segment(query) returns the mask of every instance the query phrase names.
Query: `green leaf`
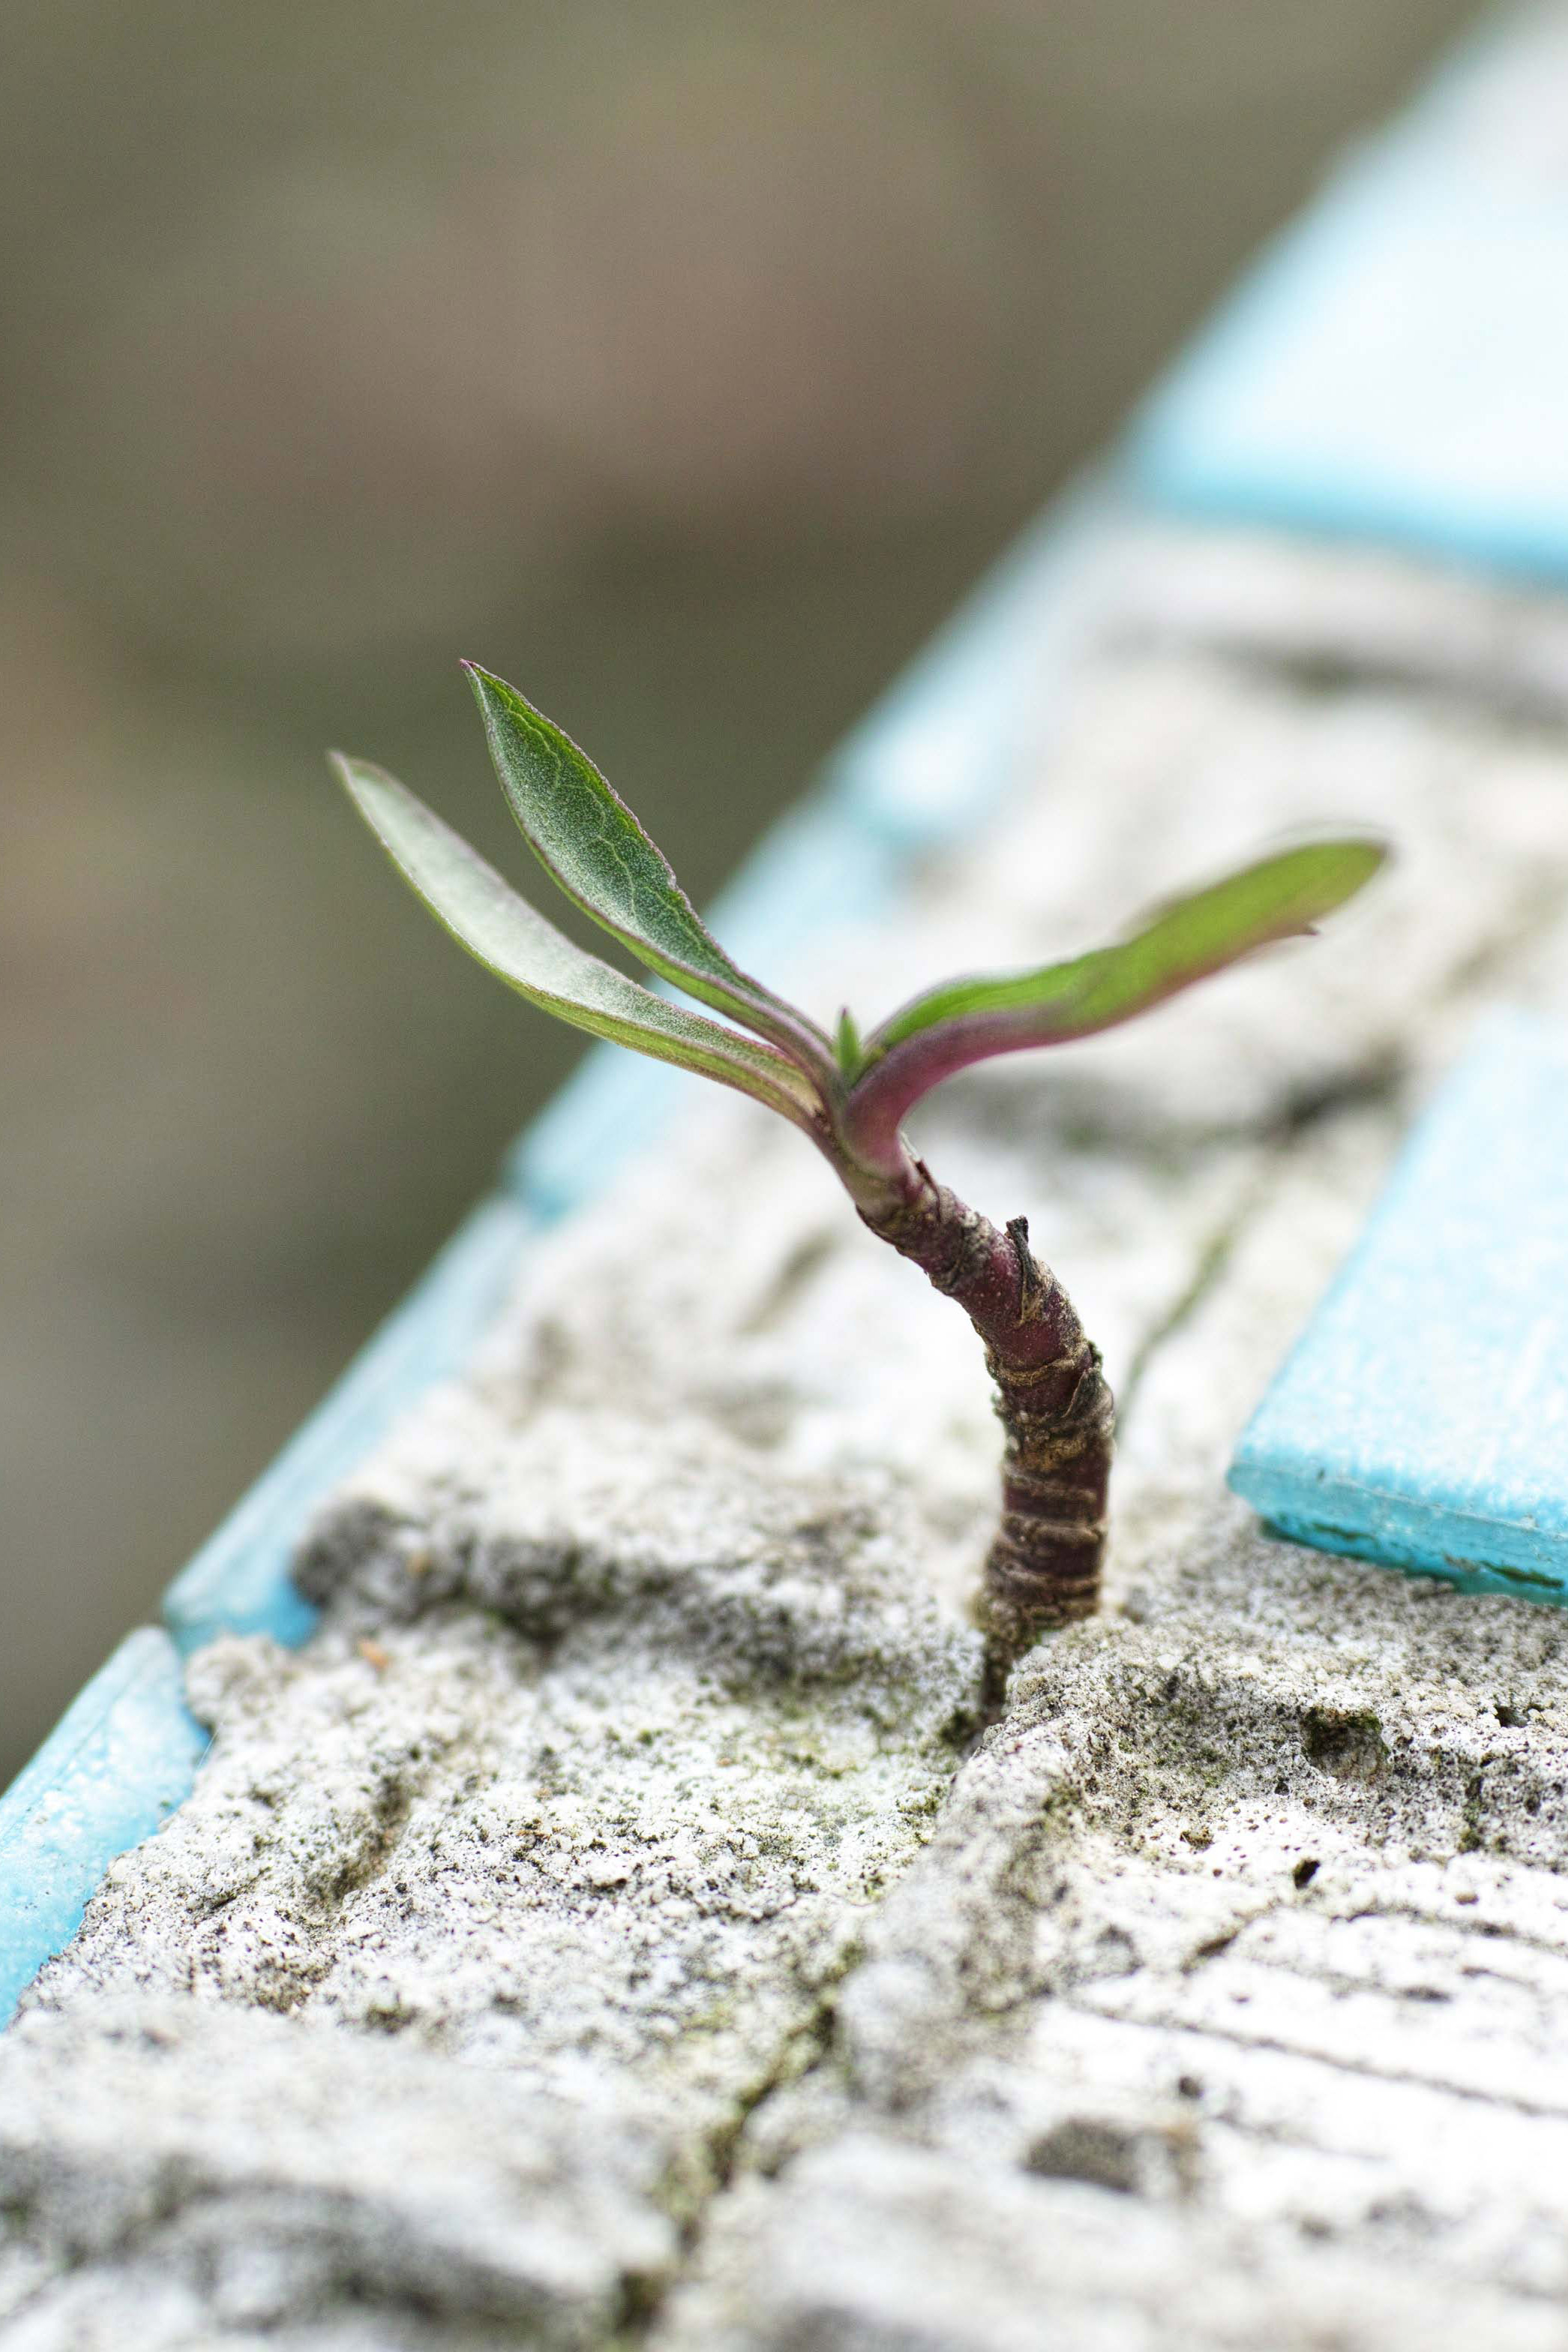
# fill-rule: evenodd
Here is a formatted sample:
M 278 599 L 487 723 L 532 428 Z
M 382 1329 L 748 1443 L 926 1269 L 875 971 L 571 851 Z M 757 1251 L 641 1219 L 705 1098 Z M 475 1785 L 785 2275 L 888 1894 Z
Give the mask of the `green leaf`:
M 1121 1023 L 1268 944 L 1306 933 L 1371 880 L 1388 855 L 1385 845 L 1367 838 L 1308 843 L 1279 853 L 1165 905 L 1131 938 L 1070 961 L 1018 974 L 956 981 L 917 996 L 877 1029 L 866 1044 L 873 1059 L 919 1033 L 955 1019 L 996 1024 L 1006 1042 L 990 1049 L 1062 1042 Z
M 522 898 L 466 843 L 403 786 L 374 765 L 334 754 L 332 765 L 354 803 L 409 884 L 467 951 L 513 988 L 570 1024 L 737 1087 L 800 1125 L 810 1126 L 822 1107 L 816 1089 L 795 1065 L 772 1048 L 666 1001 L 574 944 Z
M 1360 889 L 1385 861 L 1385 845 L 1364 839 L 1317 842 L 1280 853 L 1166 906 L 1129 940 L 1064 962 L 1014 975 L 955 981 L 917 997 L 879 1027 L 866 1042 L 864 1066 L 837 1121 L 845 1148 L 860 1163 L 888 1174 L 902 1165 L 901 1122 L 917 1101 L 956 1071 L 1000 1054 L 1068 1042 L 1123 1023 L 1268 943 L 1303 933 Z
M 847 1084 L 852 1085 L 864 1064 L 864 1052 L 857 1025 L 852 1013 L 847 1006 L 841 1009 L 834 1042 L 835 1057 L 840 1073 Z
M 548 873 L 567 896 L 654 971 L 742 1024 L 773 1039 L 805 1067 L 818 1071 L 831 1061 L 826 1039 L 808 1018 L 737 968 L 701 922 L 668 862 L 630 810 L 582 751 L 509 684 L 471 662 L 465 663 L 483 716 L 494 764 L 517 822 Z

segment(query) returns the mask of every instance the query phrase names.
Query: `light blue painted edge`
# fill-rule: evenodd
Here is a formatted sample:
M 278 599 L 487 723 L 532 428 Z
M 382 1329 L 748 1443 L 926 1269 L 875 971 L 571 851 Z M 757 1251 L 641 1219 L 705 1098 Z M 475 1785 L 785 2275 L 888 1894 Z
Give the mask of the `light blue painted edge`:
M 314 1507 L 323 1495 L 361 1461 L 400 1412 L 434 1383 L 456 1371 L 504 1299 L 534 1223 L 520 1202 L 495 1196 L 474 1211 L 324 1400 L 168 1589 L 162 1604 L 165 1622 L 182 1654 L 224 1633 L 265 1633 L 287 1646 L 297 1646 L 311 1633 L 319 1613 L 296 1591 L 288 1577 L 288 1559 Z
M 44 1962 L 64 1948 L 79 1924 L 88 1902 L 112 1860 L 153 1832 L 187 1796 L 208 1737 L 183 1706 L 180 1660 L 167 1633 L 145 1627 L 131 1633 L 81 1692 L 53 1733 L 0 1801 L 0 2026 L 8 2021 L 19 1997 Z
M 1380 243 L 1389 226 L 1440 225 L 1456 207 L 1490 205 L 1483 182 L 1454 174 L 1453 131 L 1492 68 L 1529 43 L 1551 11 L 1503 2 L 1458 39 L 1413 106 L 1344 155 L 1315 198 L 1263 248 L 1239 285 L 1134 415 L 1126 441 L 1130 484 L 1151 503 L 1180 514 L 1298 531 L 1311 537 L 1372 542 L 1559 587 L 1568 583 L 1568 521 L 1560 495 L 1544 516 L 1528 502 L 1455 481 L 1406 481 L 1383 463 L 1392 426 L 1364 433 L 1360 449 L 1313 450 L 1311 426 L 1247 453 L 1249 400 L 1280 371 L 1280 351 L 1354 279 L 1362 257 Z M 1318 349 L 1309 341 L 1297 359 L 1303 421 L 1309 408 L 1343 418 L 1355 392 L 1340 369 L 1318 373 Z M 1420 398 L 1420 380 L 1406 369 L 1396 389 L 1410 401 Z M 1561 202 L 1552 218 L 1558 251 L 1568 250 Z M 1375 415 L 1385 386 L 1365 387 Z M 1507 214 L 1500 234 L 1518 226 L 1518 215 Z
M 1270 1533 L 1318 1551 L 1355 1558 L 1407 1574 L 1433 1577 L 1471 1594 L 1498 1594 L 1559 1606 L 1568 1603 L 1568 1586 L 1525 1565 L 1510 1566 L 1500 1558 L 1484 1566 L 1475 1554 L 1499 1550 L 1499 1523 L 1448 1515 L 1444 1541 L 1464 1548 L 1451 1551 L 1433 1549 L 1433 1515 L 1399 1498 L 1340 1482 L 1333 1496 L 1355 1520 L 1351 1526 L 1325 1514 L 1323 1488 L 1307 1475 L 1295 1480 L 1281 1469 L 1267 1474 L 1260 1469 L 1229 1479 L 1234 1489 L 1251 1504 Z
M 1362 1334 L 1372 1376 L 1385 1388 L 1406 1338 L 1389 1329 L 1391 1300 L 1385 1265 L 1390 1235 L 1414 1234 L 1421 1244 L 1413 1262 L 1406 1254 L 1399 1276 L 1407 1286 L 1412 1263 L 1441 1271 L 1444 1242 L 1473 1249 L 1475 1239 L 1453 1189 L 1477 1137 L 1485 1138 L 1495 1184 L 1536 1186 L 1548 1218 L 1561 1214 L 1561 1187 L 1552 1167 L 1531 1169 L 1507 1148 L 1510 1123 L 1542 1076 L 1568 1077 L 1568 1045 L 1560 1027 L 1520 1012 L 1493 1015 L 1410 1134 L 1359 1240 L 1279 1370 L 1238 1443 L 1227 1482 L 1277 1533 L 1308 1546 L 1446 1580 L 1463 1591 L 1568 1604 L 1568 1545 L 1560 1518 L 1499 1493 L 1497 1509 L 1469 1508 L 1443 1492 L 1418 1448 L 1409 1484 L 1368 1480 L 1350 1459 L 1344 1377 Z M 1499 1204 L 1484 1195 L 1470 1206 L 1470 1225 L 1495 1229 Z M 1339 1410 L 1323 1411 L 1324 1374 Z M 1433 1229 L 1438 1211 L 1454 1219 L 1452 1231 Z M 1472 1297 L 1468 1309 L 1479 1315 L 1485 1302 Z
M 222 1632 L 263 1632 L 291 1647 L 306 1639 L 319 1615 L 296 1591 L 287 1571 L 292 1550 L 319 1498 L 361 1460 L 402 1409 L 461 1365 L 504 1299 L 535 1223 L 519 1202 L 497 1195 L 474 1211 L 319 1407 L 165 1593 L 166 1627 L 135 1631 L 77 1697 L 60 1723 L 0 1801 L 0 2027 L 7 2021 L 21 1990 L 77 1929 L 88 1899 L 112 1859 L 152 1832 L 189 1792 L 206 1737 L 187 1712 L 183 1697 L 182 1656 Z
M 1246 459 L 1218 423 L 1236 392 L 1253 374 L 1276 325 L 1313 298 L 1398 197 L 1403 181 L 1418 190 L 1431 171 L 1425 157 L 1400 147 L 1390 152 L 1379 148 L 1354 164 L 1268 252 L 1213 326 L 1135 418 L 1129 439 L 1130 478 L 1150 504 L 1176 514 L 1298 532 L 1313 539 L 1376 544 L 1558 587 L 1568 583 L 1568 534 L 1558 512 L 1541 520 L 1449 486 L 1402 485 L 1381 470 L 1370 447 L 1358 463 L 1338 450 L 1317 457 L 1307 447 L 1266 449 Z

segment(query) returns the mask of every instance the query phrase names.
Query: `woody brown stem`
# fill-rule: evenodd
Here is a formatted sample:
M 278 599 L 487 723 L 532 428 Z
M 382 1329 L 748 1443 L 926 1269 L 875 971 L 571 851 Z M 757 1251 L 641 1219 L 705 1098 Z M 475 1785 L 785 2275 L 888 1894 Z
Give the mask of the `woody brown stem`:
M 1097 1603 L 1114 1424 L 1113 1401 L 1100 1361 L 1059 1281 L 1030 1254 L 1026 1219 L 1016 1218 L 1001 1232 L 915 1163 L 914 1182 L 895 1201 L 861 1206 L 862 1219 L 966 1311 L 985 1347 L 1005 1436 L 1000 1522 L 986 1562 L 981 1613 L 995 1689 L 1018 1654 L 1040 1633 L 1090 1615 Z

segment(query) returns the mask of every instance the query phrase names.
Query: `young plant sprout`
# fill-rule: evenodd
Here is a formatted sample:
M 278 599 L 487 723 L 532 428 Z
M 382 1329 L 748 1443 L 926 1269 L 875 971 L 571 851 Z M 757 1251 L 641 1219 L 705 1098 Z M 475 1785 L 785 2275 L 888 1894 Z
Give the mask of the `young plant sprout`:
M 1305 933 L 1364 887 L 1386 855 L 1375 841 L 1343 837 L 1290 847 L 1166 905 L 1121 941 L 1038 970 L 948 981 L 916 996 L 862 1036 L 846 1009 L 831 1039 L 808 1015 L 738 969 L 701 922 L 661 852 L 587 757 L 508 684 L 467 663 L 502 788 L 525 837 L 555 885 L 650 970 L 724 1017 L 723 1023 L 666 1000 L 570 941 L 412 793 L 376 766 L 336 755 L 333 763 L 354 802 L 413 888 L 465 948 L 510 986 L 564 1022 L 740 1089 L 798 1127 L 826 1157 L 869 1229 L 914 1263 L 968 1316 L 984 1346 L 1005 1435 L 1000 1521 L 987 1559 L 981 1612 L 994 1683 L 1036 1634 L 1090 1614 L 1097 1600 L 1113 1434 L 1113 1401 L 1100 1362 L 1059 1280 L 1032 1255 L 1024 1216 L 998 1228 L 938 1181 L 905 1142 L 902 1124 L 915 1104 L 947 1076 L 992 1056 L 1078 1039 L 1124 1022 L 1267 944 Z

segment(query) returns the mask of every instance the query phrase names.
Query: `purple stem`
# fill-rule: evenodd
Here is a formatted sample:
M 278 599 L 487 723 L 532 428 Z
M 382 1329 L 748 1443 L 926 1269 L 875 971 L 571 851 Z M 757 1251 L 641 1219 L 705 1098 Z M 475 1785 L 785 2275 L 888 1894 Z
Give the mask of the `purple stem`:
M 1091 1614 L 1097 1604 L 1114 1426 L 1113 1401 L 1100 1361 L 1059 1281 L 1029 1250 L 1027 1220 L 1015 1217 L 1003 1231 L 961 1202 L 901 1150 L 901 1180 L 858 1189 L 860 1214 L 870 1229 L 920 1267 L 933 1285 L 967 1312 L 985 1348 L 1005 1437 L 1000 1522 L 987 1559 L 981 1609 L 994 1697 L 1013 1659 L 1040 1633 Z

